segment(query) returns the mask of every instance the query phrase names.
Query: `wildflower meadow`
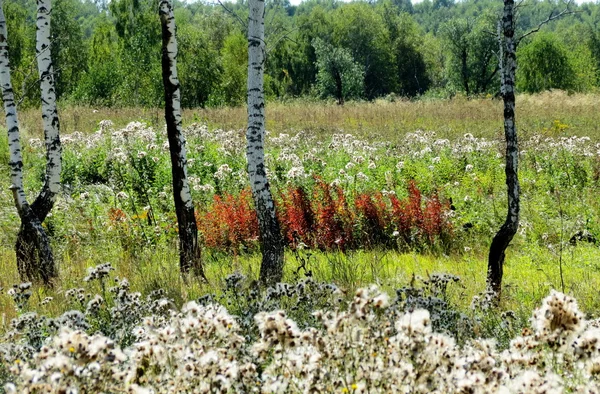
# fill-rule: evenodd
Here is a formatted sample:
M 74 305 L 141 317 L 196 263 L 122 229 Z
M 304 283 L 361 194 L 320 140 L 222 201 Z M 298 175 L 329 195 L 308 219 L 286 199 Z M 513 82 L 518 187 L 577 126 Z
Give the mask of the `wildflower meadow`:
M 339 106 L 309 103 L 274 104 L 265 142 L 267 171 L 286 248 L 284 282 L 265 288 L 256 283 L 260 261 L 259 229 L 246 169 L 244 128 L 238 122 L 238 109 L 201 110 L 184 113 L 188 179 L 195 207 L 206 280 L 180 276 L 169 150 L 164 122 L 150 112 L 64 107 L 62 190 L 44 226 L 52 241 L 59 275 L 52 288 L 19 280 L 13 249 L 19 222 L 7 176 L 0 180 L 0 393 L 326 393 L 525 393 L 600 392 L 599 234 L 600 142 L 595 96 L 554 93 L 519 97 L 521 212 L 519 230 L 507 253 L 504 290 L 500 302 L 485 287 L 487 249 L 506 214 L 506 191 L 500 102 L 491 98 L 360 103 Z M 23 150 L 26 192 L 32 196 L 44 180 L 45 150 L 38 128 L 24 112 Z M 8 141 L 0 136 L 0 168 L 8 168 Z

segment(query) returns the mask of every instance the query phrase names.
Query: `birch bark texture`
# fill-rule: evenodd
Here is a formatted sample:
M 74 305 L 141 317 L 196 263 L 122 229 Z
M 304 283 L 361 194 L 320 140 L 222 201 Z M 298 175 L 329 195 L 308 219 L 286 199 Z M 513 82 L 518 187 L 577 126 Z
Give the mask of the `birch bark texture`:
M 180 270 L 182 274 L 188 274 L 191 270 L 197 276 L 206 279 L 201 262 L 201 251 L 198 241 L 198 234 L 193 202 L 187 177 L 186 142 L 182 130 L 182 123 L 180 97 L 180 85 L 177 73 L 177 60 L 178 48 L 176 38 L 176 28 L 172 0 L 161 0 L 159 4 L 159 13 L 162 29 L 162 75 L 165 98 L 165 115 L 172 168 L 173 194 L 178 223 L 179 237 Z
M 46 285 L 50 285 L 52 280 L 57 275 L 53 256 L 48 237 L 42 225 L 42 221 L 29 204 L 24 191 L 23 180 L 23 163 L 20 140 L 20 133 L 17 112 L 11 80 L 8 49 L 6 21 L 3 9 L 3 1 L 0 0 L 0 86 L 5 112 L 9 146 L 9 163 L 11 182 L 10 188 L 13 194 L 14 200 L 21 222 L 21 226 L 16 245 L 17 263 L 20 276 L 22 280 L 42 280 Z
M 45 139 L 46 152 L 46 167 L 45 180 L 42 190 L 31 207 L 42 223 L 52 209 L 60 189 L 60 185 L 62 148 L 60 138 L 60 126 L 57 108 L 54 72 L 51 56 L 50 40 L 51 10 L 51 0 L 37 0 L 36 42 L 36 53 L 41 94 L 42 119 Z
M 505 172 L 507 189 L 508 207 L 507 215 L 504 223 L 494 237 L 491 244 L 488 259 L 488 270 L 487 279 L 488 285 L 499 298 L 501 292 L 505 254 L 507 248 L 518 230 L 520 209 L 520 188 L 518 176 L 518 142 L 515 118 L 515 79 L 517 64 L 516 56 L 517 42 L 515 38 L 515 5 L 514 0 L 504 0 L 504 4 L 502 21 L 498 28 L 500 73 L 501 73 L 501 94 L 504 106 L 503 116 L 504 120 L 504 128 L 506 143 L 506 161 Z
M 51 6 L 51 0 L 37 0 L 36 38 L 36 56 L 40 83 L 42 118 L 45 139 L 46 153 L 46 163 L 45 180 L 42 189 L 30 207 L 36 216 L 42 224 L 53 207 L 60 189 L 60 184 L 62 148 L 60 138 L 60 128 L 56 102 L 55 83 L 50 44 Z M 16 246 L 17 265 L 22 279 L 35 279 L 41 275 L 31 271 L 31 267 L 37 266 L 35 238 L 28 229 L 28 227 L 22 225 L 17 237 Z
M 259 278 L 260 284 L 267 285 L 281 281 L 283 274 L 284 245 L 266 172 L 264 156 L 265 124 L 264 80 L 265 52 L 264 30 L 265 8 L 265 0 L 248 0 L 249 10 L 248 35 L 248 76 L 247 107 L 248 111 L 247 144 L 246 152 L 249 178 L 258 219 L 262 260 Z

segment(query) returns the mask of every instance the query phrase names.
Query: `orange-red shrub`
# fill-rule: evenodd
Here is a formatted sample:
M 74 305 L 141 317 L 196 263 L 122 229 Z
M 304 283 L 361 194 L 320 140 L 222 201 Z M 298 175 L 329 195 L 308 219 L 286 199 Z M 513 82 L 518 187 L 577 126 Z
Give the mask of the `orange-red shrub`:
M 235 253 L 239 251 L 241 246 L 250 247 L 258 240 L 258 223 L 256 213 L 252 205 L 250 189 L 244 189 L 236 196 L 229 194 L 222 196 L 215 195 L 212 204 L 204 209 L 196 211 L 198 228 L 203 237 L 204 242 L 207 247 L 218 249 L 223 249 Z
M 450 232 L 451 226 L 445 215 L 447 209 L 436 195 L 424 199 L 416 184 L 411 181 L 408 186 L 408 197 L 402 200 L 392 194 L 386 196 L 379 192 L 363 192 L 353 195 L 344 192 L 341 187 L 331 185 L 316 177 L 312 190 L 293 185 L 287 187 L 278 195 L 276 206 L 283 237 L 289 247 L 295 248 L 301 243 L 310 248 L 318 248 L 322 250 L 344 250 L 365 247 L 396 245 L 398 237 L 406 244 L 415 246 L 432 245 L 446 233 Z M 236 253 L 243 247 L 257 246 L 258 234 L 258 224 L 249 189 L 245 189 L 236 196 L 229 194 L 214 197 L 213 201 L 197 213 L 198 226 L 207 247 Z

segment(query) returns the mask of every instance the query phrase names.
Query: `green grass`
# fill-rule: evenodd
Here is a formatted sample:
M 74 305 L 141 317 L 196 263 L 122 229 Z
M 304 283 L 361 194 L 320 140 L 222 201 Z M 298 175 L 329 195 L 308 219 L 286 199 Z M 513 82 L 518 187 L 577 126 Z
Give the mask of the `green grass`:
M 438 191 L 443 199 L 452 197 L 458 210 L 454 219 L 454 248 L 446 252 L 435 248 L 424 252 L 375 249 L 347 252 L 302 251 L 286 255 L 286 280 L 294 281 L 305 272 L 296 272 L 302 261 L 318 280 L 333 282 L 349 294 L 361 286 L 376 283 L 391 291 L 410 283 L 414 275 L 426 276 L 438 272 L 456 274 L 463 280 L 450 288 L 450 301 L 468 313 L 472 297 L 485 290 L 486 253 L 491 238 L 505 217 L 505 198 L 502 162 L 496 155 L 502 135 L 501 102 L 489 99 L 466 100 L 460 99 L 440 101 L 350 103 L 342 107 L 319 103 L 272 103 L 267 108 L 268 128 L 274 135 L 305 130 L 311 138 L 291 149 L 302 157 L 314 147 L 321 147 L 318 156 L 328 163 L 319 173 L 330 183 L 353 155 L 323 149 L 322 141 L 329 142 L 333 133 L 351 133 L 377 146 L 371 158 L 377 161 L 377 169 L 369 171 L 365 165 L 355 167 L 371 176 L 366 184 L 346 184 L 347 190 L 392 190 L 401 196 L 409 179 L 415 179 L 426 192 Z M 225 275 L 238 271 L 256 279 L 261 257 L 255 253 L 230 253 L 207 250 L 203 251 L 209 285 L 191 279 L 186 282 L 179 276 L 172 204 L 157 197 L 160 191 L 169 191 L 168 155 L 157 153 L 159 161 L 149 179 L 132 167 L 133 160 L 120 165 L 109 160 L 116 146 L 106 143 L 90 148 L 77 144 L 65 147 L 65 166 L 71 179 L 49 221 L 53 228 L 53 245 L 61 273 L 54 289 L 36 287 L 31 306 L 53 316 L 65 310 L 64 290 L 81 286 L 88 267 L 110 261 L 116 269 L 114 275 L 129 278 L 133 289 L 146 294 L 161 287 L 178 303 L 221 290 Z M 520 175 L 523 189 L 521 233 L 515 239 L 507 254 L 502 310 L 517 310 L 528 316 L 553 287 L 577 297 L 583 310 L 594 317 L 600 315 L 597 291 L 600 286 L 600 255 L 596 246 L 587 244 L 569 245 L 567 241 L 573 233 L 585 229 L 600 238 L 600 205 L 597 201 L 600 161 L 579 151 L 528 141 L 533 135 L 558 138 L 571 135 L 590 136 L 589 149 L 600 139 L 597 95 L 568 95 L 559 92 L 518 97 L 518 125 L 526 152 L 522 158 Z M 19 282 L 13 249 L 18 223 L 5 176 L 0 179 L 0 273 L 0 313 L 4 330 L 16 311 L 5 290 Z M 101 119 L 113 119 L 116 129 L 134 120 L 142 120 L 162 131 L 162 110 L 98 109 L 71 107 L 62 109 L 63 136 L 77 130 L 91 136 Z M 220 142 L 194 137 L 189 140 L 190 156 L 196 160 L 190 174 L 233 194 L 242 187 L 232 178 L 217 185 L 212 174 L 220 164 L 229 164 L 235 171 L 244 170 L 243 156 L 222 154 Z M 495 145 L 484 153 L 454 155 L 444 147 L 421 156 L 409 156 L 419 146 L 405 146 L 405 134 L 420 129 L 436 132 L 436 138 L 448 138 L 450 147 L 466 133 L 488 138 Z M 186 111 L 185 124 L 203 121 L 212 129 L 242 129 L 246 118 L 243 107 Z M 31 197 L 39 187 L 44 155 L 24 142 L 26 182 Z M 140 184 L 150 184 L 149 201 L 156 210 L 156 222 L 150 226 L 133 219 L 147 203 L 143 194 L 136 194 Z M 39 111 L 32 109 L 22 112 L 24 139 L 40 135 Z M 110 208 L 123 209 L 130 217 L 122 229 L 107 220 Z M 7 175 L 6 137 L 0 138 L 0 169 Z M 134 159 L 140 150 L 148 150 L 147 142 L 135 141 L 127 148 Z M 195 192 L 195 201 L 206 205 L 213 196 Z M 49 294 L 58 301 L 42 307 L 36 305 Z M 132 199 L 121 201 L 115 198 L 118 191 L 127 191 Z M 273 181 L 274 189 L 286 186 L 285 178 Z M 268 148 L 273 161 L 283 148 Z M 406 160 L 403 171 L 396 171 L 396 162 Z M 202 170 L 205 160 L 214 164 L 209 171 Z M 466 163 L 474 166 L 473 173 L 464 173 Z M 290 163 L 282 163 L 281 174 L 288 172 Z M 85 191 L 91 195 L 86 201 L 79 196 Z M 461 229 L 467 222 L 473 226 L 469 231 Z M 385 172 L 392 172 L 390 185 Z M 314 163 L 306 159 L 306 168 Z M 152 235 L 157 226 L 159 235 Z M 559 267 L 562 260 L 562 281 Z
M 95 265 L 100 261 L 111 261 L 116 269 L 113 276 L 130 279 L 132 290 L 147 294 L 153 290 L 162 289 L 179 304 L 186 300 L 195 299 L 205 294 L 220 294 L 224 277 L 234 272 L 240 272 L 251 277 L 257 277 L 261 256 L 253 255 L 234 258 L 230 257 L 205 255 L 205 266 L 209 284 L 203 283 L 191 278 L 185 284 L 179 274 L 177 264 L 177 255 L 171 248 L 154 248 L 135 260 L 117 248 L 96 250 L 96 256 L 73 260 L 67 255 L 61 256 L 60 267 L 61 275 L 54 289 L 50 290 L 35 285 L 34 295 L 30 303 L 32 308 L 51 315 L 58 315 L 69 308 L 64 301 L 64 291 L 71 288 L 88 287 L 82 281 L 88 267 Z M 392 293 L 397 289 L 410 284 L 414 275 L 426 278 L 433 273 L 451 273 L 462 278 L 459 283 L 450 286 L 448 295 L 451 304 L 468 313 L 472 298 L 485 290 L 486 256 L 480 254 L 470 253 L 459 256 L 441 256 L 380 250 L 370 250 L 347 253 L 331 252 L 310 252 L 311 256 L 299 255 L 307 262 L 305 266 L 317 280 L 337 284 L 346 294 L 351 295 L 359 287 L 375 283 Z M 557 256 L 538 250 L 516 251 L 511 247 L 505 268 L 504 289 L 501 309 L 515 311 L 528 317 L 552 288 L 561 290 L 561 279 L 559 273 Z M 600 306 L 596 291 L 600 286 L 600 256 L 596 247 L 582 246 L 565 251 L 563 266 L 564 291 L 578 299 L 581 309 L 592 317 L 599 317 Z M 4 286 L 19 282 L 13 255 L 5 249 L 1 259 Z M 295 254 L 287 252 L 285 280 L 293 282 L 303 276 L 304 270 L 298 270 L 300 262 Z M 0 297 L 0 308 L 3 318 L 3 329 L 16 314 L 12 300 L 4 292 Z M 38 305 L 48 294 L 56 299 L 45 308 Z

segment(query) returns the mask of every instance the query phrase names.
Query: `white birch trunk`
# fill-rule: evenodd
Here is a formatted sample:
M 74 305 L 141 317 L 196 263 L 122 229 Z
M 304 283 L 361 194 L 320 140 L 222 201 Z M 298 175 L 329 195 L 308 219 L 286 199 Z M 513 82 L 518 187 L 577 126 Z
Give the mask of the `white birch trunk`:
M 248 47 L 248 80 L 247 105 L 248 109 L 247 152 L 248 172 L 259 223 L 261 249 L 263 257 L 260 272 L 260 282 L 266 284 L 281 281 L 283 273 L 283 241 L 266 173 L 264 158 L 265 121 L 264 82 L 265 49 L 264 32 L 265 0 L 249 0 Z
M 18 119 L 11 80 L 7 36 L 6 20 L 2 9 L 3 1 L 0 0 L 0 82 L 8 132 L 8 139 L 10 155 L 9 160 L 10 176 L 12 185 L 11 188 L 15 197 L 15 203 L 19 213 L 28 205 L 24 191 L 23 184 L 23 175 L 22 170 L 23 166 Z
M 504 9 L 502 21 L 502 32 L 503 36 L 499 37 L 500 51 L 501 93 L 504 105 L 504 127 L 506 142 L 506 162 L 505 171 L 507 188 L 508 208 L 506 220 L 492 241 L 488 258 L 488 284 L 495 293 L 500 297 L 503 273 L 503 266 L 505 258 L 505 252 L 517 231 L 519 223 L 520 201 L 520 189 L 518 177 L 518 142 L 515 118 L 515 88 L 517 61 L 516 56 L 516 50 L 517 42 L 514 36 L 515 32 L 515 7 L 514 0 L 504 0 Z
M 15 204 L 21 220 L 21 226 L 16 244 L 17 266 L 22 280 L 33 280 L 42 279 L 45 284 L 49 285 L 56 274 L 53 257 L 48 238 L 42 226 L 41 222 L 28 203 L 25 194 L 23 184 L 23 163 L 20 140 L 19 125 L 10 74 L 10 67 L 8 55 L 7 31 L 5 16 L 3 12 L 3 1 L 0 0 L 0 85 L 4 105 L 8 135 L 10 156 L 9 162 L 11 181 L 11 189 L 13 193 Z
M 55 83 L 50 44 L 51 6 L 51 0 L 37 0 L 36 51 L 41 92 L 41 99 L 42 117 L 47 155 L 45 182 L 42 190 L 32 205 L 34 212 L 42 223 L 53 206 L 60 189 L 61 161 L 61 145 L 59 133 L 60 128 L 56 102 Z
M 180 245 L 180 268 L 182 273 L 186 275 L 192 268 L 196 275 L 205 278 L 201 262 L 201 253 L 198 239 L 194 208 L 187 176 L 186 142 L 182 130 L 180 95 L 180 85 L 177 73 L 177 56 L 178 50 L 176 38 L 176 27 L 171 0 L 161 0 L 159 4 L 159 12 L 162 29 L 162 74 L 165 93 L 165 113 L 172 169 L 174 200 L 178 222 Z

